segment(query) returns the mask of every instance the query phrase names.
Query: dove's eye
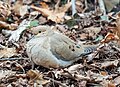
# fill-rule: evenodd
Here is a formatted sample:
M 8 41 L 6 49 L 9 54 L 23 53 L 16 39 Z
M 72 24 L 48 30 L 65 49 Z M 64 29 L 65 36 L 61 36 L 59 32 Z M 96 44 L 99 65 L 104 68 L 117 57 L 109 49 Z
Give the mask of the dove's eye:
M 82 46 L 80 45 L 76 45 L 77 48 L 80 48 Z
M 41 31 L 38 32 L 41 33 Z

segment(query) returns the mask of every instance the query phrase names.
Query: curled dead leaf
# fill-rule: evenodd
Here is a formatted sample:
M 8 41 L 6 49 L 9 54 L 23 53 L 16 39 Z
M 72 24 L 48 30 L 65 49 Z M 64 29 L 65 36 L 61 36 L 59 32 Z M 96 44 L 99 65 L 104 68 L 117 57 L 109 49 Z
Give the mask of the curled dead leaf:
M 74 75 L 76 80 L 78 81 L 83 80 L 90 80 L 90 77 L 86 77 L 82 75 L 78 75 L 76 74 Z
M 40 8 L 32 5 L 31 8 L 36 10 L 40 12 L 41 12 L 42 15 L 46 17 L 50 20 L 57 23 L 60 23 L 64 21 L 65 12 L 70 8 L 71 4 L 71 2 L 70 2 L 66 4 L 61 7 L 57 7 L 55 10 L 51 10 L 47 8 L 48 9 L 44 8 Z
M 103 63 L 101 63 L 101 68 L 105 68 L 111 66 L 117 66 L 119 62 L 118 60 L 113 60 L 115 61 L 107 61 Z
M 36 81 L 37 85 L 44 85 L 50 82 L 51 81 L 43 79 L 43 74 L 39 73 L 39 71 L 35 70 L 30 70 L 27 72 L 27 76 L 30 77 L 31 81 Z
M 116 34 L 112 33 L 108 33 L 105 37 L 101 42 L 102 43 L 107 43 L 114 40 L 119 40 L 119 36 Z
M 1 15 L 4 20 L 11 14 L 11 9 L 9 4 L 8 6 L 8 4 L 1 1 L 0 2 L 0 17 Z M 0 18 L 1 20 L 1 16 Z
M 83 67 L 83 65 L 81 64 L 75 64 L 77 65 L 70 66 L 68 69 L 69 72 L 72 73 L 73 73 Z
M 10 48 L 4 47 L 6 48 L 0 49 L 0 58 L 4 57 L 8 57 L 8 58 L 13 56 L 16 55 L 17 55 L 16 50 L 15 48 Z
M 5 28 L 11 30 L 12 30 L 16 29 L 18 25 L 16 24 L 9 24 L 5 22 L 1 21 L 0 22 L 0 28 Z

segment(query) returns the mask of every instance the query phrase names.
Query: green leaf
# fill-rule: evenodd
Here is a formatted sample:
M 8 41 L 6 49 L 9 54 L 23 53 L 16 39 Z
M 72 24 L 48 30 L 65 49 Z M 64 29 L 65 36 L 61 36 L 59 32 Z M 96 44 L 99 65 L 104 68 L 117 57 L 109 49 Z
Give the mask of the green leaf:
M 101 41 L 104 37 L 101 35 L 100 35 L 93 41 L 96 42 Z
M 39 25 L 39 21 L 38 20 L 34 20 L 30 22 L 30 27 L 34 27 Z

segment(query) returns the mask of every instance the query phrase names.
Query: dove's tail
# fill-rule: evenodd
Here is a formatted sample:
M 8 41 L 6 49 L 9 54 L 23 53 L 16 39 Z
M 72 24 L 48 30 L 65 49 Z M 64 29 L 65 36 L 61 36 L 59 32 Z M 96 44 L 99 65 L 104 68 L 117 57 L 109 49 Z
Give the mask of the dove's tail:
M 85 55 L 93 52 L 97 49 L 98 45 L 88 45 L 87 47 L 87 44 L 84 48 L 84 53 L 83 54 Z

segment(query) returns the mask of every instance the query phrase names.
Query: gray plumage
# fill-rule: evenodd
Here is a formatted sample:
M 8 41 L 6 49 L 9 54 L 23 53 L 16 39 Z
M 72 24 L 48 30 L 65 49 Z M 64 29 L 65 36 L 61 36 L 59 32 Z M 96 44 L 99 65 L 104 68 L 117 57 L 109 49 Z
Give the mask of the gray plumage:
M 27 47 L 27 53 L 31 60 L 32 61 L 36 64 L 39 65 L 49 68 L 51 67 L 56 68 L 62 67 L 66 67 L 70 65 L 74 62 L 78 60 L 79 60 L 80 56 L 85 55 L 92 52 L 96 49 L 96 46 L 94 45 L 90 46 L 92 45 L 76 45 L 76 43 L 72 40 L 66 36 L 62 34 L 54 32 L 55 31 L 47 31 L 43 32 L 38 36 L 35 37 L 29 41 L 28 40 Z

